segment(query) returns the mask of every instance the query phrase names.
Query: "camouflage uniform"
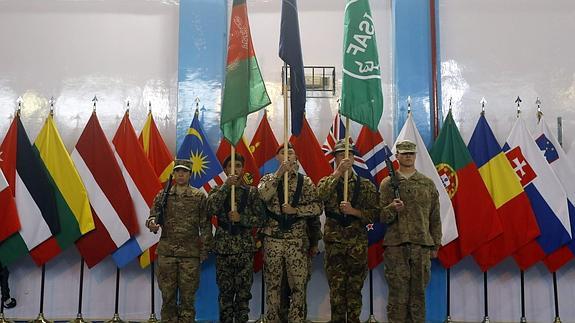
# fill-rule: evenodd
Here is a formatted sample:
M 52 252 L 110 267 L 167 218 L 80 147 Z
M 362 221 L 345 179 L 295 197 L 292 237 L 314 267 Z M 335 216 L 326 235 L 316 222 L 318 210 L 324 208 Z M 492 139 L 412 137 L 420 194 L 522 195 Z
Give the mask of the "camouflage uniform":
M 312 217 L 307 219 L 308 233 L 308 237 L 310 245 L 308 255 L 308 274 L 306 284 L 304 299 L 307 299 L 307 286 L 311 280 L 312 270 L 312 262 L 315 255 L 311 253 L 313 248 L 317 250 L 319 242 L 322 238 L 321 225 L 320 217 Z M 287 273 L 284 268 L 281 285 L 280 314 L 280 321 L 283 323 L 287 323 L 288 321 L 290 297 L 291 292 L 287 280 Z M 304 318 L 307 318 L 307 303 L 304 303 Z
M 384 239 L 385 252 L 384 263 L 385 276 L 389 286 L 389 293 L 387 309 L 389 323 L 425 322 L 425 289 L 429 281 L 431 261 L 430 254 L 432 250 L 437 250 L 441 242 L 441 228 L 438 193 L 434 184 L 431 179 L 417 171 L 409 177 L 397 172 L 399 183 L 400 197 L 404 204 L 404 208 L 400 212 L 396 212 L 394 208 L 387 206 L 393 201 L 394 196 L 389 177 L 382 181 L 380 188 L 380 202 L 381 210 L 380 221 L 389 224 Z
M 283 175 L 281 179 L 272 174 L 265 175 L 261 180 L 259 188 L 260 195 L 266 205 L 268 216 L 267 222 L 263 229 L 264 239 L 264 275 L 266 290 L 266 322 L 280 322 L 279 316 L 282 272 L 286 269 L 288 283 L 292 293 L 289 308 L 289 322 L 303 322 L 304 318 L 305 291 L 308 274 L 309 259 L 308 255 L 309 243 L 306 218 L 319 216 L 323 210 L 317 195 L 316 187 L 309 177 L 290 173 L 288 181 L 289 195 L 289 201 L 293 207 L 297 208 L 297 215 L 282 214 L 280 197 L 283 199 Z M 299 176 L 303 177 L 300 198 L 296 206 L 293 201 Z M 283 220 L 281 224 L 277 219 Z M 294 222 L 286 225 L 290 221 Z
M 210 247 L 212 238 L 211 231 L 211 225 L 206 212 L 206 197 L 204 193 L 195 188 L 189 186 L 180 194 L 176 193 L 176 187 L 172 187 L 169 192 L 163 226 L 157 251 L 158 257 L 158 267 L 157 274 L 158 284 L 162 294 L 163 303 L 161 312 L 162 322 L 171 323 L 179 322 L 184 323 L 195 322 L 195 310 L 194 305 L 195 293 L 199 285 L 200 265 L 200 257 L 205 258 Z M 147 222 L 155 220 L 160 211 L 163 190 L 156 197 Z
M 326 221 L 324 230 L 325 254 L 325 260 L 324 264 L 330 290 L 331 322 L 346 322 L 346 317 L 348 322 L 359 322 L 362 305 L 362 298 L 361 291 L 368 271 L 367 260 L 368 241 L 366 225 L 373 222 L 378 215 L 376 186 L 367 179 L 359 177 L 351 172 L 348 182 L 348 196 L 352 206 L 361 210 L 362 214 L 361 218 L 348 215 L 344 217 L 341 213 L 339 206 L 343 198 L 343 177 L 336 177 L 332 175 L 323 178 L 318 185 L 319 196 L 324 203 L 326 215 Z
M 255 187 L 245 186 L 236 186 L 235 200 L 240 219 L 239 223 L 233 223 L 229 220 L 228 213 L 231 209 L 230 204 L 231 186 L 225 184 L 212 190 L 208 198 L 208 206 L 209 214 L 218 215 L 218 227 L 215 233 L 213 250 L 216 254 L 216 278 L 219 289 L 220 322 L 227 323 L 236 322 L 247 322 L 249 314 L 249 302 L 251 298 L 251 288 L 253 280 L 253 259 L 256 249 L 252 229 L 260 225 L 264 208 Z

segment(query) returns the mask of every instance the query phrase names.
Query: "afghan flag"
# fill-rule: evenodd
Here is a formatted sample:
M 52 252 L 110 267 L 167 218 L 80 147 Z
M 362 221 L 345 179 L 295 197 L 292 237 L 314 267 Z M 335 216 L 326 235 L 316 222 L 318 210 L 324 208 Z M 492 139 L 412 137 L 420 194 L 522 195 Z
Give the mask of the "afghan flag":
M 484 244 L 499 236 L 502 232 L 502 225 L 497 213 L 495 205 L 465 144 L 453 119 L 451 111 L 449 111 L 439 135 L 430 153 L 442 181 L 451 199 L 455 212 L 457 227 L 459 235 L 457 239 L 443 247 L 439 251 L 439 259 L 445 267 L 449 268 Z
M 383 111 L 383 98 L 381 84 L 381 74 L 376 42 L 375 28 L 368 0 L 348 0 L 345 8 L 344 29 L 343 60 L 343 70 L 341 104 L 340 113 L 361 124 L 367 126 L 373 131 L 378 131 L 378 127 Z
M 60 227 L 53 187 L 50 183 L 50 179 L 45 166 L 36 148 L 32 146 L 20 119 L 19 115 L 16 115 L 0 147 L 2 153 L 2 170 L 6 177 L 8 184 L 14 189 L 16 206 L 18 210 L 21 227 L 18 234 L 14 234 L 0 244 L 0 260 L 4 265 L 8 265 L 26 255 L 28 251 L 38 246 L 52 236 L 60 232 Z
M 235 147 L 243 134 L 245 128 L 248 115 L 265 107 L 271 103 L 258 64 L 252 42 L 247 11 L 247 5 L 245 0 L 234 0 L 231 15 L 226 73 L 222 105 L 220 126 L 224 137 Z
M 62 140 L 51 115 L 47 119 L 35 142 L 35 146 L 38 150 L 49 174 L 51 184 L 54 190 L 61 229 L 60 232 L 30 251 L 31 256 L 38 266 L 47 262 L 71 245 L 84 234 L 94 229 L 95 226 L 86 189 Z

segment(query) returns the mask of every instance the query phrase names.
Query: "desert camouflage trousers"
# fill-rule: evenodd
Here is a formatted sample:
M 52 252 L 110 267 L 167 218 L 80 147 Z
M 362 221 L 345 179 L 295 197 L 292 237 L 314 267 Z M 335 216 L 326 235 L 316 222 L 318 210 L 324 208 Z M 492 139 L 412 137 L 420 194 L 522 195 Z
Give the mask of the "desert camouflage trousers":
M 281 283 L 284 270 L 286 271 L 288 284 L 291 291 L 288 316 L 289 322 L 304 322 L 305 292 L 309 269 L 308 244 L 307 239 L 279 239 L 268 237 L 264 238 L 264 277 L 266 292 L 266 322 L 275 323 L 280 323 Z

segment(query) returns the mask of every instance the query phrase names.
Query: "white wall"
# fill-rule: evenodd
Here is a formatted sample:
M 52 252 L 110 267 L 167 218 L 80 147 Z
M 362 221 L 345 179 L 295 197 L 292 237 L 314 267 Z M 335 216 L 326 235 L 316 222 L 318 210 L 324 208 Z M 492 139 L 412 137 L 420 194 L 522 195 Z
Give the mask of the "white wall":
M 100 1 L 52 1 L 10 0 L 0 2 L 0 119 L 0 139 L 4 137 L 12 118 L 18 97 L 23 96 L 22 120 L 32 141 L 36 137 L 48 112 L 48 100 L 52 95 L 56 99 L 55 120 L 68 150 L 72 150 L 92 111 L 91 98 L 98 96 L 97 113 L 106 135 L 111 139 L 125 110 L 125 99 L 131 97 L 131 119 L 137 132 L 141 129 L 146 118 L 148 101 L 152 101 L 152 109 L 160 130 L 171 149 L 175 148 L 175 127 L 179 1 L 104 0 Z M 47 265 L 45 313 L 50 319 L 75 317 L 78 302 L 79 256 L 75 248 L 71 248 Z M 84 317 L 110 319 L 114 312 L 115 265 L 109 258 L 91 270 L 86 270 L 84 297 Z M 29 258 L 13 265 L 10 280 L 13 294 L 18 300 L 18 307 L 5 311 L 9 317 L 32 318 L 37 316 L 39 309 L 40 271 Z M 149 270 L 140 270 L 134 262 L 122 271 L 120 301 L 120 312 L 123 318 L 147 318 L 150 310 L 150 287 Z M 161 299 L 158 291 L 155 299 Z
M 556 117 L 563 117 L 563 145 L 572 157 L 575 128 L 575 112 L 573 108 L 575 101 L 575 48 L 572 33 L 575 28 L 575 2 L 566 0 L 551 1 L 521 0 L 496 1 L 492 0 L 439 0 L 441 48 L 443 108 L 447 109 L 449 98 L 453 98 L 454 117 L 466 142 L 471 136 L 481 110 L 480 101 L 483 96 L 487 99 L 486 116 L 500 144 L 504 144 L 516 117 L 515 97 L 520 96 L 523 101 L 521 114 L 530 129 L 536 129 L 536 98 L 540 97 L 545 117 L 551 128 L 556 131 Z M 483 275 L 472 260 L 467 259 L 452 270 L 452 319 L 459 321 L 480 321 L 483 316 Z M 517 266 L 512 261 L 508 260 L 489 272 L 489 316 L 492 321 L 518 321 L 520 316 L 520 279 Z M 544 266 L 538 265 L 526 271 L 526 317 L 529 322 L 551 322 L 554 317 L 552 277 Z M 558 271 L 560 314 L 563 321 L 575 322 L 575 309 L 572 305 L 575 292 L 574 280 L 575 276 L 574 265 L 573 261 Z

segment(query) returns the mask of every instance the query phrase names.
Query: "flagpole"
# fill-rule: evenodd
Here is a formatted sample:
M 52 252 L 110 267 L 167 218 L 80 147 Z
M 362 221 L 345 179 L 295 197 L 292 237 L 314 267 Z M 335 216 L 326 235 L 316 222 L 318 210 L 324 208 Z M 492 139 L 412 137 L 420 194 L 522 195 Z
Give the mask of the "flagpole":
M 284 115 L 284 157 L 283 161 L 286 162 L 288 161 L 288 103 L 287 88 L 288 72 L 287 63 L 284 62 L 284 77 L 282 78 L 283 88 Z M 284 181 L 284 203 L 288 203 L 288 172 L 283 173 Z
M 346 121 L 345 148 L 345 153 L 344 155 L 346 159 L 349 158 L 349 137 L 350 139 L 349 132 L 349 128 L 350 124 L 349 117 L 346 116 Z M 349 172 L 347 169 L 344 174 L 344 180 L 343 197 L 343 201 L 346 202 L 348 201 L 348 186 Z
M 147 323 L 157 323 L 159 322 L 155 314 L 155 262 L 151 260 L 150 265 L 151 289 L 151 313 Z M 153 257 L 153 255 L 150 256 Z
M 235 185 L 231 185 L 230 203 L 231 207 L 231 211 L 235 212 L 236 211 L 235 194 Z M 235 175 L 235 146 L 230 144 L 231 148 L 231 175 Z
M 127 323 L 121 319 L 118 313 L 119 311 L 119 291 L 120 273 L 120 269 L 121 268 L 117 267 L 116 278 L 115 299 L 115 311 L 114 315 L 112 319 L 106 322 L 107 323 Z
M 527 321 L 525 315 L 525 300 L 524 281 L 524 271 L 522 270 L 520 270 L 520 274 L 521 286 L 520 284 L 521 292 L 521 315 L 520 322 L 522 323 L 526 323 Z
M 371 268 L 369 271 L 369 297 L 370 295 L 369 302 L 370 314 L 368 319 L 365 323 L 379 323 L 375 317 L 374 315 L 373 292 L 373 271 Z
M 54 322 L 45 319 L 44 316 L 43 312 L 45 284 L 45 264 L 42 265 L 41 276 L 41 281 L 40 302 L 40 309 L 38 317 L 34 320 L 30 321 L 30 323 L 52 323 Z
M 488 290 L 487 275 L 487 271 L 486 271 L 483 273 L 484 279 L 484 318 L 482 322 L 485 323 L 489 323 L 490 321 L 488 315 Z
M 447 268 L 446 271 L 446 318 L 445 323 L 450 323 L 452 322 L 450 314 L 450 268 Z
M 553 272 L 553 278 L 554 296 L 555 314 L 555 318 L 553 322 L 554 323 L 561 323 L 561 320 L 559 314 L 559 307 L 558 292 L 557 279 L 556 272 Z
M 83 290 L 84 270 L 84 264 L 85 262 L 83 257 L 81 257 L 80 272 L 79 290 L 79 294 L 78 311 L 76 319 L 71 320 L 70 323 L 92 323 L 89 321 L 85 321 L 82 316 L 82 306 Z

